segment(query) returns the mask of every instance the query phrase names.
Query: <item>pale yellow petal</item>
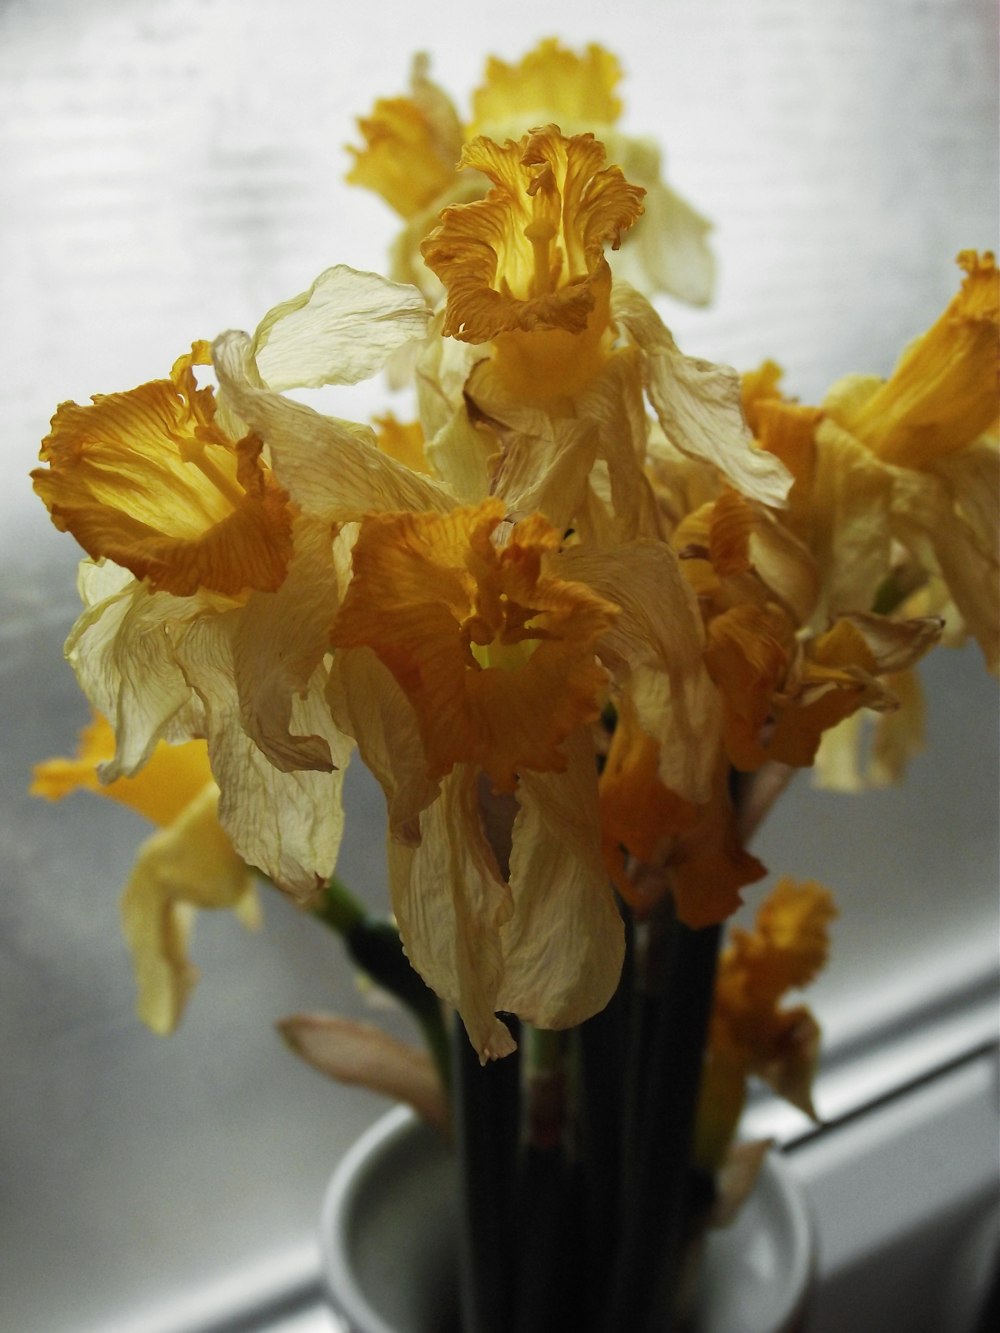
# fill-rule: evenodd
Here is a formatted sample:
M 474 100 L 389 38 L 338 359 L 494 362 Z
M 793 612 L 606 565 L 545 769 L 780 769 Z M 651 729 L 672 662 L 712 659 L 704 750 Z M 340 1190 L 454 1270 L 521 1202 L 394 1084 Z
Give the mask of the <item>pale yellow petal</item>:
M 451 507 L 454 499 L 435 482 L 394 461 L 378 449 L 374 433 L 369 427 L 321 415 L 307 406 L 256 385 L 251 371 L 250 344 L 247 335 L 235 332 L 223 335 L 212 347 L 221 391 L 239 414 L 267 444 L 277 477 L 303 511 L 333 523 L 348 522 L 366 512 L 400 509 L 445 510 Z
M 211 611 L 215 603 L 208 597 L 178 599 L 166 593 L 155 593 L 133 578 L 108 577 L 107 572 L 86 562 L 81 568 L 80 589 L 86 606 L 66 642 L 66 655 L 91 706 L 110 720 L 118 743 L 114 758 L 101 766 L 100 777 L 103 783 L 134 774 L 147 762 L 160 739 L 183 739 L 203 733 L 202 709 L 174 656 L 168 628 Z
M 284 585 L 274 594 L 252 594 L 240 618 L 233 642 L 233 666 L 246 729 L 272 763 L 283 770 L 312 769 L 327 771 L 343 761 L 344 745 L 338 745 L 336 761 L 327 738 L 322 735 L 292 735 L 290 727 L 294 698 L 307 694 L 310 684 L 322 692 L 326 673 L 319 670 L 329 645 L 329 633 L 341 597 L 340 578 L 334 559 L 332 535 L 328 524 L 300 515 L 294 526 L 294 553 Z
M 327 698 L 338 727 L 356 739 L 362 760 L 383 788 L 387 804 L 390 836 L 398 841 L 413 844 L 419 840 L 419 815 L 439 795 L 439 783 L 428 777 L 426 756 L 415 710 L 394 677 L 369 647 L 337 650 L 327 686 Z
M 354 384 L 379 372 L 394 352 L 409 341 L 425 337 L 431 313 L 422 294 L 415 288 L 394 283 L 376 274 L 339 265 L 322 272 L 307 291 L 276 306 L 262 318 L 249 348 L 265 385 L 272 390 Z
M 176 1027 L 197 974 L 186 958 L 186 946 L 193 909 L 234 908 L 253 893 L 253 877 L 221 828 L 217 817 L 218 791 L 211 783 L 184 811 L 173 824 L 155 834 L 142 845 L 121 902 L 123 927 L 132 955 L 138 989 L 139 1018 L 156 1033 L 168 1033 Z
M 247 863 L 259 867 L 283 889 L 301 900 L 308 900 L 335 869 L 343 827 L 341 796 L 343 772 L 279 771 L 244 731 L 233 662 L 233 639 L 239 624 L 234 618 L 216 617 L 194 623 L 177 634 L 175 651 L 187 677 L 195 682 L 206 707 L 208 745 L 212 768 L 221 790 L 219 818 L 239 853 Z M 335 761 L 346 765 L 350 743 L 335 729 L 323 696 L 322 677 L 301 696 L 294 697 L 290 723 L 291 734 L 325 737 Z
M 683 355 L 652 305 L 641 294 L 624 284 L 616 284 L 612 291 L 612 315 L 644 354 L 646 390 L 667 438 L 677 449 L 710 462 L 744 495 L 770 505 L 783 505 L 793 478 L 777 457 L 755 447 L 742 413 L 740 377 L 733 369 Z
M 393 906 L 406 954 L 426 983 L 442 998 L 458 1010 L 482 1062 L 507 1055 L 516 1047 L 508 1029 L 495 1015 L 504 971 L 500 930 L 513 910 L 510 889 L 501 878 L 494 855 L 483 836 L 479 805 L 479 775 L 473 767 L 461 765 L 442 781 L 440 797 L 420 816 L 421 841 L 413 848 L 390 839 L 388 860 Z
M 659 178 L 660 169 L 658 161 L 654 169 L 641 172 L 632 165 L 630 154 L 619 151 L 617 138 L 606 141 L 610 161 L 620 164 L 627 177 L 645 188 L 644 213 L 630 233 L 626 242 L 610 260 L 614 278 L 646 291 L 663 292 L 691 305 L 706 306 L 713 300 L 716 275 L 715 258 L 707 239 L 713 225 L 680 195 Z
M 567 742 L 568 766 L 564 775 L 524 773 L 517 791 L 519 811 L 514 824 L 510 869 L 513 915 L 502 928 L 503 978 L 499 993 L 499 1008 L 511 1011 L 541 1028 L 561 1028 L 578 1024 L 604 1008 L 618 985 L 624 953 L 624 927 L 602 861 L 595 754 L 590 736 L 580 731 Z
M 700 803 L 709 797 L 721 733 L 721 703 L 702 659 L 704 633 L 697 607 L 672 551 L 664 543 L 645 540 L 597 552 L 581 546 L 564 550 L 553 565 L 565 577 L 583 582 L 620 608 L 618 616 L 597 648 L 620 688 L 628 692 L 643 731 L 660 744 L 660 781 L 681 797 Z

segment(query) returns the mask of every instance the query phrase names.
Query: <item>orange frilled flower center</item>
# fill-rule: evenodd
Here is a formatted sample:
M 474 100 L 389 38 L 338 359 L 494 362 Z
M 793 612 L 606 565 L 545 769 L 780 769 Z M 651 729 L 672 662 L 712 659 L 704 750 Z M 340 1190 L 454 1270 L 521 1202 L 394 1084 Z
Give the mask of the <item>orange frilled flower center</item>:
M 609 323 L 610 272 L 604 254 L 605 244 L 617 249 L 621 234 L 641 215 L 643 190 L 628 183 L 618 167 L 606 167 L 604 146 L 589 133 L 568 137 L 551 125 L 500 145 L 482 136 L 466 145 L 459 165 L 483 172 L 494 183 L 486 198 L 444 209 L 440 224 L 422 244 L 424 259 L 448 290 L 444 333 L 476 345 L 515 335 L 558 335 L 573 348 L 572 360 L 593 359 Z M 552 358 L 551 337 L 543 345 Z
M 364 517 L 353 553 L 353 579 L 331 634 L 335 648 L 370 647 L 394 676 L 414 707 L 431 777 L 443 777 L 458 762 L 480 765 L 499 789 L 512 790 L 519 770 L 562 771 L 567 762 L 559 746 L 574 729 L 597 718 L 607 679 L 595 656 L 595 645 L 616 616 L 616 608 L 582 584 L 562 580 L 546 573 L 547 558 L 559 548 L 559 535 L 540 514 L 511 526 L 503 522 L 503 504 L 493 500 L 448 514 L 420 513 L 375 514 Z
M 213 390 L 197 387 L 192 366 L 209 363 L 207 344 L 200 343 L 175 363 L 169 379 L 152 381 L 128 392 L 94 396 L 91 406 L 62 403 L 41 446 L 40 459 L 49 466 L 32 472 L 34 486 L 59 530 L 70 531 L 92 558 L 109 558 L 159 590 L 187 597 L 202 588 L 232 596 L 251 589 L 274 590 L 283 582 L 291 552 L 291 517 L 288 498 L 261 460 L 261 442 L 252 435 L 236 442 L 216 424 Z

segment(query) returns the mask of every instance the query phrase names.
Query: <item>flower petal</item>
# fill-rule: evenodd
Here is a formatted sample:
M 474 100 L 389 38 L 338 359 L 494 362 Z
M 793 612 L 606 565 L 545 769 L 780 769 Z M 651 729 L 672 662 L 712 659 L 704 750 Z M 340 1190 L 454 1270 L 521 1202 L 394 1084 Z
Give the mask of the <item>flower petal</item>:
M 139 1018 L 155 1032 L 163 1034 L 174 1031 L 197 975 L 186 958 L 186 943 L 191 921 L 191 909 L 236 908 L 254 893 L 252 873 L 234 850 L 217 819 L 218 790 L 210 783 L 171 825 L 154 834 L 141 847 L 122 898 L 122 922 L 136 974 Z
M 450 1111 L 447 1098 L 431 1059 L 426 1051 L 399 1040 L 374 1025 L 323 1014 L 303 1014 L 291 1015 L 278 1023 L 278 1030 L 291 1049 L 311 1066 L 341 1083 L 361 1086 L 379 1094 L 410 1105 L 430 1125 L 447 1137 L 450 1130 Z
M 365 512 L 399 509 L 447 510 L 454 499 L 431 479 L 412 471 L 379 450 L 372 429 L 326 416 L 255 383 L 250 356 L 250 341 L 245 333 L 231 332 L 216 340 L 212 352 L 221 390 L 241 418 L 264 440 L 270 452 L 275 473 L 296 504 L 307 513 L 335 524 L 353 520 Z
M 612 314 L 645 356 L 647 392 L 668 440 L 683 452 L 710 461 L 743 495 L 766 504 L 782 506 L 793 480 L 781 460 L 755 446 L 742 414 L 740 378 L 734 370 L 683 355 L 652 305 L 640 293 L 622 283 L 612 288 Z
M 512 1011 L 541 1028 L 560 1028 L 579 1024 L 604 1008 L 618 986 L 624 954 L 624 927 L 608 882 L 601 854 L 596 765 L 592 740 L 583 730 L 567 741 L 568 766 L 564 774 L 523 773 L 517 792 L 519 809 L 514 825 L 510 869 L 513 914 L 501 930 L 503 953 L 503 978 L 498 997 L 500 1009 Z
M 495 1015 L 503 973 L 500 929 L 512 912 L 511 892 L 500 876 L 494 856 L 484 837 L 479 810 L 479 775 L 470 765 L 459 765 L 441 782 L 441 795 L 420 817 L 421 842 L 413 847 L 389 840 L 389 872 L 393 906 L 407 956 L 425 981 L 440 997 L 457 1008 L 482 1061 L 504 1057 L 516 1048 L 508 1029 Z
M 321 273 L 307 291 L 276 306 L 262 318 L 249 348 L 265 385 L 272 390 L 354 384 L 378 373 L 396 350 L 409 341 L 425 338 L 431 313 L 422 294 L 416 288 L 392 282 L 374 273 L 358 271 L 340 264 Z

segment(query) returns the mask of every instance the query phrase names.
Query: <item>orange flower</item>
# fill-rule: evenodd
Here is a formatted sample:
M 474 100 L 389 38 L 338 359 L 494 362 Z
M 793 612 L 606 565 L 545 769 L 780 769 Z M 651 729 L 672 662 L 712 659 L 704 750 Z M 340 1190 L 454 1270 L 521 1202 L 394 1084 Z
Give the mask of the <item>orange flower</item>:
M 332 642 L 337 648 L 370 647 L 393 674 L 416 711 L 431 779 L 441 778 L 460 762 L 479 764 L 498 788 L 513 790 L 518 770 L 563 771 L 566 760 L 559 746 L 574 729 L 597 718 L 607 677 L 594 658 L 595 644 L 614 619 L 615 608 L 584 585 L 549 577 L 544 571 L 545 557 L 559 548 L 559 534 L 539 515 L 528 517 L 505 534 L 501 526 L 505 506 L 496 500 L 442 514 L 389 513 L 365 516 L 353 553 L 353 579 L 333 627 Z
M 107 557 L 150 583 L 151 588 L 187 597 L 202 588 L 234 597 L 251 589 L 274 590 L 283 582 L 291 552 L 291 518 L 287 497 L 261 461 L 261 441 L 252 434 L 235 443 L 216 423 L 213 390 L 197 387 L 192 366 L 209 363 L 207 344 L 198 343 L 175 363 L 170 379 L 153 381 L 126 393 L 95 396 L 90 407 L 67 402 L 58 409 L 39 456 L 49 467 L 32 472 L 35 490 L 47 505 L 56 528 L 70 532 L 93 559 Z

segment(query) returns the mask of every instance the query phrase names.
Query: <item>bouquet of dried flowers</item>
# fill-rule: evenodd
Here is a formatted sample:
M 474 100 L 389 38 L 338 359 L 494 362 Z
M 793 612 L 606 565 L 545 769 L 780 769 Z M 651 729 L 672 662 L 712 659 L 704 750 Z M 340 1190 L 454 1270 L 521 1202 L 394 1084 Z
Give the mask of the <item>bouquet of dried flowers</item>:
M 121 904 L 145 1024 L 161 1034 L 175 1029 L 196 979 L 185 946 L 197 910 L 228 907 L 252 922 L 260 877 L 341 934 L 355 965 L 412 1010 L 428 1042 L 418 1051 L 372 1026 L 302 1014 L 282 1024 L 288 1043 L 318 1068 L 407 1100 L 456 1142 L 463 1169 L 468 1333 L 556 1327 L 645 1329 L 683 1318 L 684 1257 L 696 1236 L 749 1186 L 719 1188 L 733 1144 L 749 1078 L 757 1077 L 807 1112 L 820 1033 L 807 1009 L 782 1003 L 824 965 L 833 900 L 820 885 L 783 880 L 719 956 L 720 928 L 765 870 L 746 844 L 793 772 L 814 765 L 843 786 L 897 777 L 920 742 L 922 705 L 914 665 L 936 642 L 974 636 L 995 671 L 999 636 L 996 573 L 998 279 L 992 254 L 962 253 L 960 289 L 934 326 L 907 346 L 888 380 L 852 374 L 813 407 L 786 397 L 773 362 L 744 374 L 682 353 L 650 297 L 707 302 L 714 274 L 706 221 L 664 182 L 657 147 L 619 131 L 618 61 L 596 45 L 579 55 L 548 39 L 513 66 L 491 59 L 466 124 L 418 57 L 408 94 L 379 101 L 361 124 L 350 180 L 378 191 L 403 219 L 388 278 L 338 265 L 244 332 L 193 343 L 161 380 L 58 408 L 32 478 L 53 522 L 82 545 L 81 613 L 65 652 L 96 715 L 74 758 L 39 765 L 34 790 L 53 799 L 81 786 L 129 803 L 160 826 L 140 850 Z M 373 919 L 333 874 L 343 830 L 340 784 L 354 748 L 385 790 L 392 917 Z M 345 421 L 304 404 L 295 391 L 356 383 L 385 370 L 396 393 L 408 386 L 412 420 Z

